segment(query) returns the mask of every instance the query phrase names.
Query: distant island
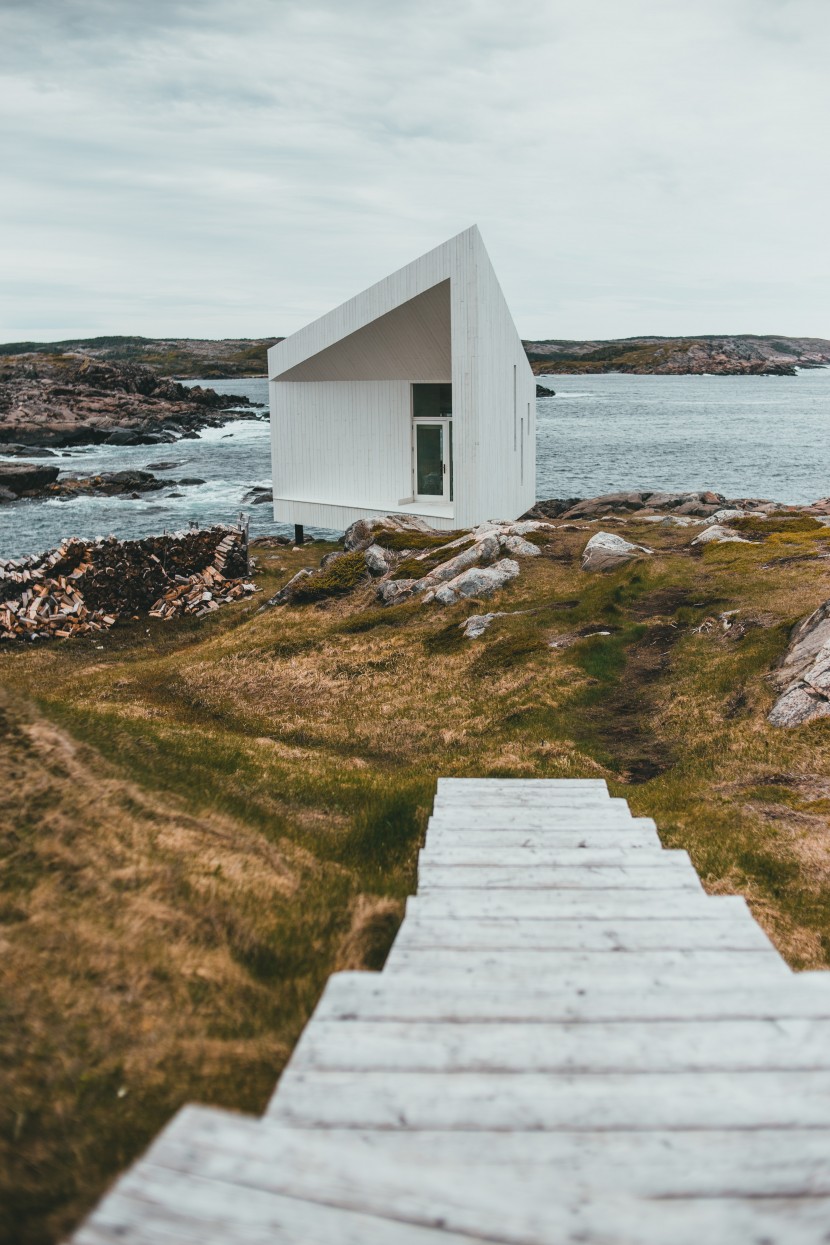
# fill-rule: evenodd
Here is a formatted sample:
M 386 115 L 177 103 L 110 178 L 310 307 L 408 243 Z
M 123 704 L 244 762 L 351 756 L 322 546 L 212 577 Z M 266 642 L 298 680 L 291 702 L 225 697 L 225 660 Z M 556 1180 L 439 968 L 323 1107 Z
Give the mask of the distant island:
M 264 376 L 267 370 L 267 349 L 283 338 L 277 337 L 258 339 L 157 339 L 134 336 L 105 336 L 65 340 L 48 343 L 30 341 L 0 344 L 0 357 L 27 354 L 61 355 L 66 354 L 82 355 L 92 359 L 119 364 L 139 364 L 150 368 L 158 375 L 180 379 L 216 379 Z
M 708 374 L 731 375 L 796 375 L 796 369 L 830 365 L 830 340 L 815 338 L 795 338 L 776 336 L 737 335 L 733 336 L 704 336 L 689 338 L 646 337 L 590 341 L 552 339 L 523 342 L 533 371 L 537 375 L 564 373 L 622 373 L 668 375 Z
M 626 339 L 590 340 L 545 339 L 523 342 L 534 374 L 621 372 L 639 374 L 795 375 L 796 369 L 830 365 L 830 340 L 817 338 L 746 335 L 707 335 L 692 337 L 646 336 Z M 253 377 L 266 375 L 268 348 L 283 338 L 245 339 L 157 339 L 134 336 L 105 336 L 46 343 L 30 341 L 0 344 L 0 357 L 28 354 L 75 354 L 106 362 L 145 365 L 159 375 L 184 379 L 202 378 L 209 379 Z

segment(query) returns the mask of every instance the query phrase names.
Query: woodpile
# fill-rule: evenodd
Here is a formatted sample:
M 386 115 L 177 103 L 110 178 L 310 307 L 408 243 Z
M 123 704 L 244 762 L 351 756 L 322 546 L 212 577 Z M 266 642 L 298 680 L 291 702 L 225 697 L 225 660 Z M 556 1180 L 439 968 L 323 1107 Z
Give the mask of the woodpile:
M 233 528 L 216 527 L 131 541 L 120 541 L 112 537 L 91 541 L 69 539 L 55 550 L 15 560 L 0 560 L 0 640 L 60 638 L 104 632 L 124 617 L 137 618 L 146 612 L 152 617 L 167 619 L 184 614 L 201 617 L 227 603 L 258 591 L 248 578 L 247 532 Z
M 252 582 L 238 580 L 228 581 L 215 567 L 208 567 L 205 571 L 187 578 L 176 576 L 177 585 L 165 592 L 148 613 L 153 617 L 168 619 L 178 614 L 185 614 L 201 617 L 218 608 L 222 604 L 242 598 L 258 590 Z

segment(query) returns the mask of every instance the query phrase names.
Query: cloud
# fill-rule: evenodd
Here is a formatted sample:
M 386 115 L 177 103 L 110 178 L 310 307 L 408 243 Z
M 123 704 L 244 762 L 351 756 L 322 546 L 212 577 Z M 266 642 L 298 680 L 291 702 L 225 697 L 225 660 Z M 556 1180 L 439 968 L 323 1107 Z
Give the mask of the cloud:
M 383 0 L 205 0 L 201 3 L 115 0 L 5 0 L 0 11 L 0 86 L 2 194 L 0 339 L 47 338 L 99 332 L 221 336 L 288 332 L 472 222 L 480 225 L 519 327 L 526 336 L 605 336 L 643 332 L 768 331 L 830 335 L 826 212 L 830 183 L 825 127 L 830 90 L 822 59 L 830 29 L 830 9 L 823 0 L 700 0 L 693 6 L 654 0 L 461 1 L 392 8 Z

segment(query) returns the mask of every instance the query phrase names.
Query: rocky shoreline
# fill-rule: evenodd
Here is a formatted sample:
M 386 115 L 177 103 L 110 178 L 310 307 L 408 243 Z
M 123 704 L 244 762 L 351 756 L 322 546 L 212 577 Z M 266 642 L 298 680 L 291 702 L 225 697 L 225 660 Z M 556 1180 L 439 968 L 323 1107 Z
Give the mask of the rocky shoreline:
M 259 407 L 243 395 L 224 394 L 199 386 L 188 387 L 158 374 L 141 364 L 107 362 L 76 354 L 48 355 L 31 353 L 0 358 L 0 449 L 5 454 L 30 454 L 35 446 L 39 457 L 47 457 L 55 447 L 103 444 L 120 445 L 163 444 L 198 436 L 200 429 L 223 425 L 232 409 L 236 418 L 262 418 Z
M 204 484 L 204 479 L 197 477 L 184 477 L 180 479 L 160 479 L 149 470 L 126 470 L 83 476 L 67 476 L 60 479 L 60 469 L 55 466 L 28 462 L 0 463 L 0 504 L 22 500 L 45 500 L 56 497 L 69 498 L 80 496 L 118 496 L 134 499 L 147 492 Z

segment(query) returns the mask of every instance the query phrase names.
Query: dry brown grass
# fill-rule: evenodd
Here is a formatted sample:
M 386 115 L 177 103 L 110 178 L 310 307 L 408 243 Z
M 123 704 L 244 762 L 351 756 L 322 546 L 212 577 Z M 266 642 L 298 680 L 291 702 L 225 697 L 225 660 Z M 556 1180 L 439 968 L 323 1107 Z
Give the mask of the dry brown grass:
M 336 600 L 256 614 L 256 604 L 230 607 L 198 625 L 186 621 L 115 629 L 102 650 L 80 642 L 0 653 L 0 677 L 8 688 L 0 727 L 5 837 L 0 908 L 3 974 L 1 1137 L 7 1149 L 7 1239 L 38 1245 L 55 1239 L 182 1102 L 193 1099 L 260 1111 L 328 973 L 335 967 L 380 967 L 415 879 L 415 855 L 438 774 L 605 776 L 639 814 L 655 816 L 666 843 L 688 848 L 708 888 L 746 893 L 758 917 L 797 968 L 830 964 L 830 720 L 794 731 L 775 730 L 765 721 L 774 693 L 767 676 L 794 622 L 830 596 L 827 528 L 761 532 L 756 543 L 688 551 L 692 531 L 631 522 L 613 528 L 656 549 L 655 557 L 608 575 L 584 575 L 577 562 L 588 531 L 562 531 L 499 598 L 497 609 L 534 611 L 498 620 L 480 641 L 461 641 L 458 623 L 484 603 L 470 602 L 441 610 L 409 605 L 381 611 L 368 585 Z M 263 588 L 269 594 L 311 557 L 307 551 L 264 556 Z M 734 608 L 741 624 L 725 632 L 718 615 Z M 574 643 L 551 650 L 550 641 L 568 634 Z

